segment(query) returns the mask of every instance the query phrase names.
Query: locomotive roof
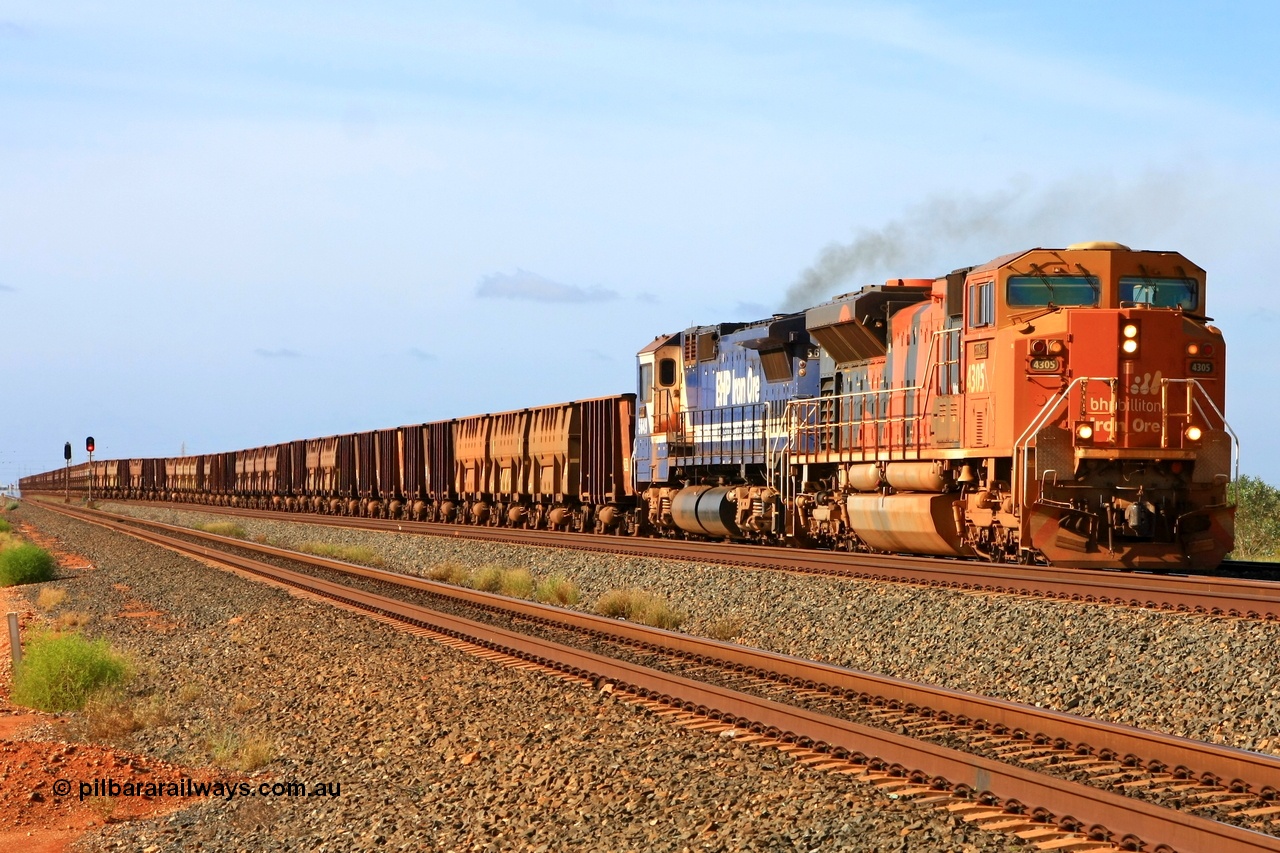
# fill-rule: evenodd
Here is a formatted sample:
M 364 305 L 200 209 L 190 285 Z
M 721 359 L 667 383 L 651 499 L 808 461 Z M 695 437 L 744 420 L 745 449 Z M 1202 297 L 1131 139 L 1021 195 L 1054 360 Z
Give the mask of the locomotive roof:
M 1021 257 L 1036 251 L 1047 251 L 1043 248 L 1034 248 L 1000 256 L 983 264 L 962 270 L 968 273 L 977 272 L 1001 267 L 1012 262 Z M 1049 251 L 1055 251 L 1051 249 Z
M 652 341 L 637 353 L 642 354 L 653 352 L 664 346 L 671 345 L 678 345 L 681 333 L 675 333 L 673 334 L 663 334 L 659 335 Z
M 1057 253 L 1086 251 L 1097 252 L 1123 252 L 1136 255 L 1178 256 L 1190 266 L 1200 268 L 1185 258 L 1181 253 L 1164 250 L 1156 250 L 1134 249 L 1119 243 L 1102 241 L 1071 244 L 1065 247 L 1037 247 L 1001 256 L 980 265 L 969 268 L 962 268 L 955 272 L 974 273 L 996 269 L 1010 264 L 1021 258 L 1034 253 Z

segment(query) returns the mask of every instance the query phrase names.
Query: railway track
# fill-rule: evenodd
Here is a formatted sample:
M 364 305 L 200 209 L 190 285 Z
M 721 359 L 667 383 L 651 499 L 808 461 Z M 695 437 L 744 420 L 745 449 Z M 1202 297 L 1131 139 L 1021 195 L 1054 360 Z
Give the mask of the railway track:
M 1195 815 L 1206 810 L 1269 833 L 1279 809 L 1280 759 L 840 668 L 455 587 L 162 524 L 73 509 L 69 514 L 330 599 L 383 619 L 400 621 L 502 657 L 611 687 L 691 726 L 742 735 L 744 740 L 774 744 L 821 768 L 864 775 L 872 783 L 959 813 L 985 827 L 1016 832 L 1045 849 L 1113 849 L 1106 841 L 1146 850 L 1280 850 L 1280 838 Z M 364 589 L 269 564 L 263 560 L 292 562 L 357 578 Z M 535 625 L 535 632 L 515 632 L 491 623 Z M 373 591 L 373 583 L 396 588 L 394 597 Z M 1143 797 L 1179 805 L 1180 812 L 1144 801 Z M 1052 769 L 1067 778 L 1049 776 L 1032 768 Z M 874 726 L 847 717 L 870 718 Z M 958 741 L 967 751 L 947 747 Z
M 868 555 L 711 542 L 623 537 L 322 515 L 172 503 L 136 501 L 138 505 L 275 520 L 320 524 L 366 530 L 464 538 L 529 546 L 567 548 L 605 553 L 724 564 L 745 567 L 841 577 L 1169 611 L 1264 620 L 1280 620 L 1280 585 L 1265 563 L 1240 563 L 1237 577 L 1118 572 L 886 555 Z

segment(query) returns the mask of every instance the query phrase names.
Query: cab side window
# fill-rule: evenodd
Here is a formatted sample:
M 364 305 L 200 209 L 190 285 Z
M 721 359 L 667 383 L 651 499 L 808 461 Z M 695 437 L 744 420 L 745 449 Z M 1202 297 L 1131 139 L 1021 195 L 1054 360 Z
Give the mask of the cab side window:
M 992 325 L 994 321 L 994 282 L 984 282 L 971 285 L 969 289 L 968 311 L 970 328 L 978 328 Z
M 676 385 L 676 363 L 675 359 L 669 358 L 664 358 L 659 361 L 658 369 L 659 385 L 663 387 L 670 387 Z
M 640 403 L 645 404 L 649 403 L 652 399 L 652 391 L 653 369 L 652 364 L 640 364 L 639 369 L 638 389 L 640 396 Z

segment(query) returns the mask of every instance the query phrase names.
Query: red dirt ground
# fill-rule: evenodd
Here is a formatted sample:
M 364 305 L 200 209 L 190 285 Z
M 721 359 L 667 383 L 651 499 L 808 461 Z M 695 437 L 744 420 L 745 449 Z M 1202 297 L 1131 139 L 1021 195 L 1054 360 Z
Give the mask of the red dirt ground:
M 11 658 L 7 624 L 0 624 L 0 850 L 30 853 L 61 853 L 87 830 L 107 824 L 150 817 L 171 812 L 189 805 L 193 801 L 176 796 L 152 798 L 129 796 L 80 798 L 80 782 L 92 784 L 95 779 L 111 779 L 118 783 L 137 782 L 172 783 L 186 778 L 209 782 L 219 777 L 209 772 L 191 770 L 138 756 L 120 749 L 99 744 L 67 742 L 56 734 L 67 722 L 58 715 L 41 713 L 10 704 Z M 23 636 L 27 636 L 27 627 L 39 619 L 21 594 L 10 588 L 0 590 L 0 620 L 9 612 L 17 612 Z M 142 619 L 150 627 L 166 631 L 173 625 L 135 599 L 121 617 Z M 94 568 L 86 559 L 51 548 L 64 573 Z M 32 739 L 24 734 L 39 723 L 49 723 L 54 729 L 53 739 Z M 22 535 L 47 548 L 55 544 L 23 524 Z M 70 782 L 70 793 L 62 797 L 54 793 L 56 782 Z

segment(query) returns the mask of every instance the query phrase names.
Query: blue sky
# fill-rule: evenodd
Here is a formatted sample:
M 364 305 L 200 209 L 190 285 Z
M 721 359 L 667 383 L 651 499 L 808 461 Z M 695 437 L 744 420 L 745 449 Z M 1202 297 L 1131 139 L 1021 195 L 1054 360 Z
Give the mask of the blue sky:
M 0 325 L 5 345 L 7 415 L 0 420 L 0 482 L 59 465 L 62 442 L 93 434 L 106 457 L 204 452 L 615 392 L 632 386 L 634 353 L 656 335 L 696 323 L 756 318 L 776 309 L 825 247 L 874 231 L 902 236 L 903 254 L 891 267 L 860 269 L 834 293 L 893 276 L 929 277 L 1021 249 L 1098 239 L 1182 252 L 1209 271 L 1209 311 L 1227 335 L 1231 365 L 1227 411 L 1243 442 L 1242 470 L 1280 485 L 1280 457 L 1269 440 L 1280 415 L 1270 339 L 1280 321 L 1267 251 L 1280 224 L 1280 123 L 1274 34 L 1280 31 L 1280 6 L 1267 3 L 1076 3 L 1070 7 L 1022 3 L 504 3 L 479 4 L 17 3 L 0 7 Z

